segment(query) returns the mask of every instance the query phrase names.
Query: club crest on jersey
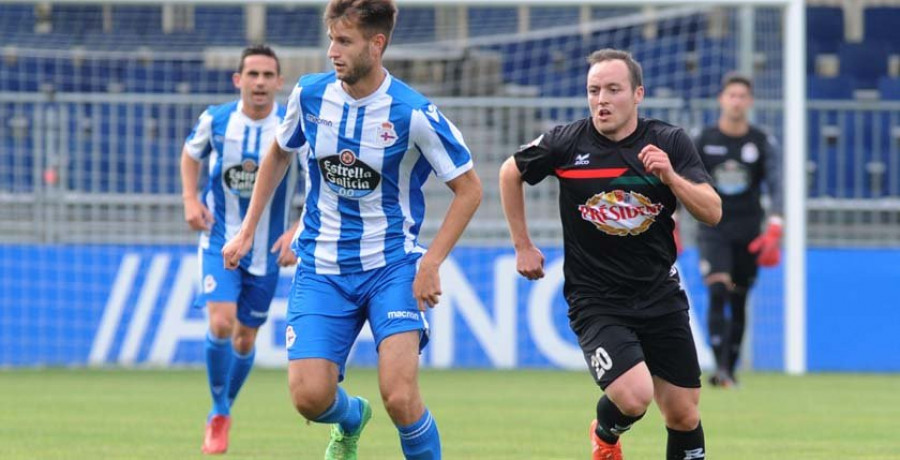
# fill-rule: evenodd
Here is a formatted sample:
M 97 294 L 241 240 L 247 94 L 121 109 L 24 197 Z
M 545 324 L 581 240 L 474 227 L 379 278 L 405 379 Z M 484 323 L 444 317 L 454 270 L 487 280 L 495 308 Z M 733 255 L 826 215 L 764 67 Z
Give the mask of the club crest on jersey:
M 659 203 L 654 203 L 644 195 L 632 191 L 614 190 L 609 192 L 602 192 L 593 196 L 583 205 L 579 205 L 579 210 L 583 219 L 594 224 L 598 230 L 611 235 L 618 236 L 637 235 L 644 232 L 655 222 L 655 218 L 662 210 L 664 206 Z
M 323 177 L 330 188 L 341 197 L 359 199 L 369 194 L 377 188 L 381 179 L 380 173 L 358 158 L 356 154 L 350 149 L 344 149 L 338 154 L 319 159 L 318 163 Z
M 223 179 L 225 183 L 226 188 L 236 195 L 245 198 L 249 198 L 252 192 L 255 181 L 258 168 L 256 161 L 249 159 L 245 159 L 238 165 L 232 166 L 226 169 L 223 175 Z
M 749 163 L 755 163 L 759 158 L 759 151 L 757 145 L 751 142 L 747 142 L 749 143 L 744 144 L 741 150 L 741 158 L 744 162 Z
M 728 160 L 712 168 L 711 174 L 714 181 L 715 187 L 719 194 L 724 195 L 736 195 L 744 193 L 749 189 L 751 182 L 751 172 L 747 166 L 735 160 Z
M 392 122 L 385 121 L 377 128 L 376 133 L 376 142 L 380 145 L 384 147 L 388 147 L 394 145 L 397 140 L 397 135 Z
M 296 336 L 295 332 L 292 326 L 288 325 L 285 332 L 285 344 L 287 349 L 291 348 L 295 342 Z
M 213 292 L 216 289 L 217 285 L 215 278 L 211 274 L 207 274 L 204 278 L 204 293 L 208 294 Z

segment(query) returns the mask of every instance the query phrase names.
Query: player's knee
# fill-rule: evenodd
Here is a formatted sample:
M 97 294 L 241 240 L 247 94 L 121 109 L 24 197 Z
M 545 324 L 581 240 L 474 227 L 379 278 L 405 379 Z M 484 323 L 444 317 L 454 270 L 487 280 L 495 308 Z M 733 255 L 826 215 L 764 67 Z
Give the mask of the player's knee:
M 240 330 L 236 333 L 233 340 L 233 346 L 236 352 L 242 355 L 250 353 L 254 346 L 256 336 L 255 331 Z
M 667 411 L 664 415 L 665 417 L 666 426 L 678 431 L 692 431 L 697 427 L 700 422 L 700 416 L 699 411 L 695 405 L 690 407 L 686 407 L 676 410 Z
M 392 419 L 406 419 L 409 415 L 413 413 L 418 406 L 418 393 L 415 391 L 408 391 L 404 389 L 394 388 L 396 389 L 383 390 L 381 395 L 384 406 Z
M 614 402 L 622 413 L 629 416 L 637 416 L 646 412 L 653 399 L 652 387 L 649 391 L 642 391 L 642 389 L 638 389 L 618 395 Z
M 227 315 L 210 315 L 210 329 L 213 334 L 214 335 L 219 338 L 231 337 L 235 321 L 235 319 Z
M 290 386 L 290 391 L 293 404 L 296 410 L 305 418 L 309 420 L 315 419 L 329 408 L 334 401 L 336 392 L 336 388 L 328 388 L 308 386 L 308 385 L 295 384 Z

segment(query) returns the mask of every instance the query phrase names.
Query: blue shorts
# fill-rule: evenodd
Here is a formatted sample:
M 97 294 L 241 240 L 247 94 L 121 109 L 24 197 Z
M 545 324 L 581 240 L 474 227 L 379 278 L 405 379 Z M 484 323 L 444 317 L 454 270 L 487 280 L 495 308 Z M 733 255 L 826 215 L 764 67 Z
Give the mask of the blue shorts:
M 367 319 L 378 347 L 385 338 L 395 334 L 411 331 L 420 331 L 420 351 L 428 343 L 428 325 L 413 296 L 412 286 L 417 270 L 416 260 L 410 260 L 363 272 L 343 275 L 319 275 L 301 268 L 297 269 L 291 290 L 287 314 L 286 344 L 289 359 L 321 358 L 337 363 L 342 381 L 346 362 L 352 346 Z
M 262 276 L 252 275 L 242 268 L 231 270 L 225 269 L 222 254 L 216 251 L 210 251 L 200 249 L 200 293 L 196 299 L 197 305 L 204 306 L 209 302 L 228 302 L 237 304 L 237 318 L 241 324 L 249 327 L 258 328 L 266 321 L 271 302 L 274 296 L 280 274 L 276 272 Z

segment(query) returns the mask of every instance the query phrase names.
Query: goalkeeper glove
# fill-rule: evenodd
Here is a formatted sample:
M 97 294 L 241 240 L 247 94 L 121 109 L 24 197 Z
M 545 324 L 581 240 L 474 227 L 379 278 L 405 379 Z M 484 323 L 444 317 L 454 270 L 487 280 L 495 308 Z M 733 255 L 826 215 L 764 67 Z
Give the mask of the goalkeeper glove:
M 748 246 L 748 250 L 752 253 L 757 253 L 757 264 L 764 267 L 771 267 L 777 265 L 780 261 L 781 254 L 780 247 L 780 241 L 782 234 L 781 218 L 770 218 L 766 231 L 754 239 Z

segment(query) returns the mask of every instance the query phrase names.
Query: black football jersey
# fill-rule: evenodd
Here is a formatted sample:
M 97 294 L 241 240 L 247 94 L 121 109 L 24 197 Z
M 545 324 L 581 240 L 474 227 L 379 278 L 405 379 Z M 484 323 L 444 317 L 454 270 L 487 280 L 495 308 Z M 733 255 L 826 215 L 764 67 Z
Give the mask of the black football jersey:
M 647 144 L 654 144 L 668 154 L 674 169 L 681 176 L 695 183 L 709 183 L 710 179 L 689 137 L 682 129 L 658 120 L 640 118 L 635 132 L 619 142 L 610 141 L 596 130 L 590 119 L 586 118 L 567 125 L 558 126 L 522 148 L 515 155 L 515 160 L 524 181 L 533 185 L 552 175 L 559 181 L 559 210 L 564 233 L 564 294 L 571 308 L 598 308 L 601 313 L 635 315 L 651 313 L 647 309 L 662 297 L 680 289 L 678 274 L 674 267 L 676 258 L 672 214 L 676 206 L 676 196 L 656 176 L 647 172 L 637 155 Z
M 723 214 L 718 230 L 735 235 L 745 234 L 749 237 L 755 236 L 758 232 L 764 213 L 761 203 L 762 184 L 765 183 L 771 198 L 772 211 L 777 214 L 781 214 L 782 200 L 782 191 L 780 173 L 780 155 L 773 139 L 760 129 L 752 126 L 744 136 L 733 137 L 723 134 L 716 125 L 703 130 L 695 141 L 696 147 L 706 168 L 712 177 L 712 184 L 721 197 Z

